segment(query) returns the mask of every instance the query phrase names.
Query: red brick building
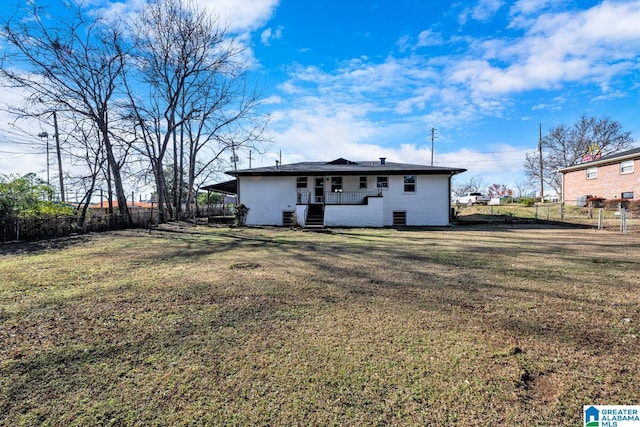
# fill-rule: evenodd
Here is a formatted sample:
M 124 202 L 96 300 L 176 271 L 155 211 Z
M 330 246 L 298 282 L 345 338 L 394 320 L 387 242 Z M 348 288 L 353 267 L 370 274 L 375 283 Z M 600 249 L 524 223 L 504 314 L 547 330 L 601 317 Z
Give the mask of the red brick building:
M 588 197 L 595 197 L 607 199 L 640 199 L 640 147 L 611 155 L 577 165 L 558 170 L 562 175 L 562 200 L 567 204 L 583 205 Z

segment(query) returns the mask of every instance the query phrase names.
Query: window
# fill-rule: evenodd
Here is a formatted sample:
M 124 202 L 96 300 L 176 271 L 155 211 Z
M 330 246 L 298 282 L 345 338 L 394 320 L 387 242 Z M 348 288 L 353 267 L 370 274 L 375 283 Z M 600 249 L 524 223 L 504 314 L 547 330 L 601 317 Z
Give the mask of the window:
M 634 193 L 632 192 L 622 192 L 621 198 L 624 199 L 633 199 L 634 197 Z
M 632 173 L 634 172 L 634 161 L 632 160 L 629 160 L 621 162 L 620 167 L 620 172 L 621 174 Z
M 597 178 L 597 167 L 591 167 L 586 170 L 587 179 L 593 179 Z
M 332 177 L 331 180 L 331 191 L 334 192 L 341 192 L 342 190 L 342 177 Z
M 380 189 L 387 189 L 388 187 L 388 177 L 386 176 L 380 176 L 376 177 L 376 187 Z
M 361 176 L 359 180 L 359 188 L 362 189 L 367 189 L 367 177 L 365 176 Z
M 307 188 L 307 177 L 297 177 L 297 188 Z
M 406 175 L 408 176 L 404 176 L 404 192 L 415 192 L 416 185 L 415 181 L 415 175 Z

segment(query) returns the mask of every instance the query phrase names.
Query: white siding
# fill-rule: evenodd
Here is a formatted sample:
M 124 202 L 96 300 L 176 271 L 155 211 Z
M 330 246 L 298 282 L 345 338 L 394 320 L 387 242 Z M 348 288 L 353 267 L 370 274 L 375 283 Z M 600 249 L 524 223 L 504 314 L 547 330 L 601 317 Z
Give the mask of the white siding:
M 243 204 L 249 208 L 246 225 L 276 225 L 280 226 L 283 224 L 282 219 L 283 211 L 296 211 L 296 177 L 285 176 L 279 177 L 262 177 L 246 176 L 239 179 L 239 203 Z
M 298 205 L 295 210 L 298 224 L 301 226 L 304 226 L 306 221 L 306 217 L 308 209 L 308 205 Z
M 367 227 L 381 227 L 384 225 L 383 220 L 383 197 L 369 197 L 367 205 L 325 205 L 325 215 L 324 220 L 325 226 Z
M 449 175 L 416 175 L 415 192 L 404 193 L 404 175 L 388 175 L 389 188 L 382 190 L 382 198 L 374 197 L 369 198 L 369 205 L 325 205 L 325 226 L 370 227 L 393 226 L 393 211 L 406 211 L 407 226 L 445 226 L 450 224 Z M 266 177 L 242 176 L 239 180 L 239 202 L 250 208 L 247 219 L 247 225 L 282 225 L 282 216 L 284 211 L 295 211 L 301 224 L 305 222 L 306 206 L 297 206 L 296 176 Z M 359 176 L 343 176 L 343 191 L 357 190 L 359 186 Z M 376 176 L 387 176 L 382 174 L 368 176 L 368 190 L 375 190 Z M 307 190 L 311 191 L 315 177 L 310 177 Z M 325 185 L 329 185 L 325 178 Z
M 393 222 L 393 211 L 406 211 L 407 226 L 423 226 L 427 225 L 440 226 L 449 225 L 450 206 L 449 201 L 449 176 L 443 175 L 417 175 L 415 193 L 404 193 L 404 175 L 391 175 L 389 179 L 389 188 L 383 192 L 384 202 L 384 226 L 391 226 Z

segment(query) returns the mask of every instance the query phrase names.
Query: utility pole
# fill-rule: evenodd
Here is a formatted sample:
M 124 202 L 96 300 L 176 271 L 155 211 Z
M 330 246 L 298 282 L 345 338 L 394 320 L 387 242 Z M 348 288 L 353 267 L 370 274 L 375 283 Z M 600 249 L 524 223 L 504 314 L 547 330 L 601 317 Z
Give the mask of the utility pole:
M 539 164 L 540 186 L 540 196 L 541 202 L 544 202 L 544 190 L 543 167 L 543 163 L 542 140 L 542 131 L 541 122 L 539 125 L 539 142 L 538 146 L 539 156 Z
M 61 154 L 60 145 L 58 125 L 57 116 L 55 109 L 53 112 L 54 126 L 56 146 L 58 164 L 59 174 L 60 198 L 61 202 L 65 204 L 65 193 L 63 181 L 63 174 Z
M 45 131 L 38 133 L 38 138 L 46 138 L 46 165 L 47 181 L 47 185 L 50 185 L 50 181 L 49 162 L 49 141 L 48 137 L 49 137 L 48 133 Z
M 233 163 L 234 167 L 234 170 L 237 170 L 237 165 L 238 157 L 236 156 L 235 145 L 233 142 L 231 147 L 232 149 L 232 154 L 231 159 Z
M 437 129 L 436 128 L 432 128 L 431 131 L 431 166 L 435 165 L 434 164 L 434 141 L 436 137 L 436 133 Z
M 249 169 L 251 169 L 252 165 L 252 153 L 250 149 L 249 151 Z

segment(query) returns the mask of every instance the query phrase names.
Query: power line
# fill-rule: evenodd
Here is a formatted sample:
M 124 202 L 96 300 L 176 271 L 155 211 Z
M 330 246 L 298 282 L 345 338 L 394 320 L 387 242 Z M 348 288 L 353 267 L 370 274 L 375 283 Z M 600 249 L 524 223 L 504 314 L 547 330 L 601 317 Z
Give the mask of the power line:
M 521 152 L 524 150 L 525 151 L 532 151 L 530 150 L 519 149 L 518 150 L 514 150 L 494 151 L 474 151 L 474 153 L 483 154 L 500 154 L 504 153 Z
M 471 163 L 491 163 L 496 162 L 513 161 L 517 161 L 522 160 L 521 158 L 517 158 L 507 159 L 500 158 L 500 159 L 478 160 L 455 160 L 443 162 L 434 162 L 437 164 L 446 164 L 448 165 L 454 163 L 462 163 L 466 164 Z
M 37 154 L 39 153 L 33 152 L 22 152 L 10 151 L 0 150 L 0 153 L 3 154 L 19 156 L 26 155 L 30 155 Z

